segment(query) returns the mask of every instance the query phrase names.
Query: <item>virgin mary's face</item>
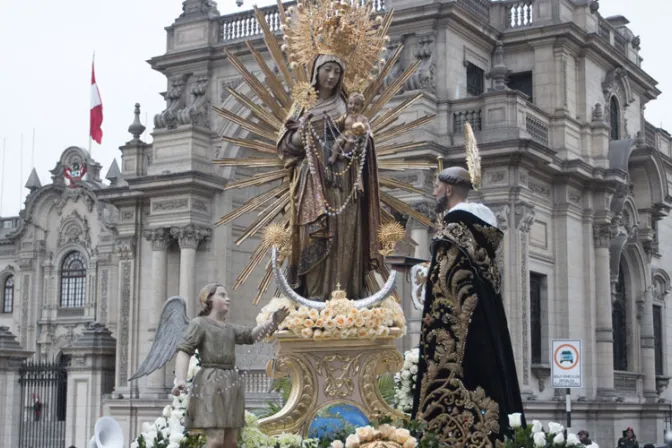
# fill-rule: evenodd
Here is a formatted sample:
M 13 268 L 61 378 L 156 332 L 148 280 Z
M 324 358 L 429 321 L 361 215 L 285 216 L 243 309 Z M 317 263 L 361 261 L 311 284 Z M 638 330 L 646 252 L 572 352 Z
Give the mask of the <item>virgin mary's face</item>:
M 341 67 L 337 63 L 333 62 L 328 62 L 319 67 L 317 79 L 318 79 L 318 86 L 322 88 L 326 88 L 333 91 L 334 88 L 336 88 L 340 80 L 342 73 Z

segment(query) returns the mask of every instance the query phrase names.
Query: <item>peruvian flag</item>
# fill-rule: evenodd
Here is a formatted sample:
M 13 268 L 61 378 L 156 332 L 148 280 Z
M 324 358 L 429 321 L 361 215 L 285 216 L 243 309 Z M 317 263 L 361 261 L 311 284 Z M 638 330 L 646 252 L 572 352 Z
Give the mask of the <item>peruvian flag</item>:
M 101 145 L 103 133 L 102 129 L 103 115 L 103 108 L 101 99 L 95 76 L 95 62 L 92 62 L 91 87 L 91 98 L 90 121 L 90 137 L 99 144 Z

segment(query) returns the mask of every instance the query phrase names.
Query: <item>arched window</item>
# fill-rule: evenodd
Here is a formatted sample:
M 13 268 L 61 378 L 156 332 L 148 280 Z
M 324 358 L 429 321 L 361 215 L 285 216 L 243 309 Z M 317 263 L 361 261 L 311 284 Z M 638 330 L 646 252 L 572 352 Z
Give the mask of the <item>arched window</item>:
M 626 311 L 627 297 L 623 266 L 622 262 L 619 268 L 618 280 L 615 287 L 614 296 L 612 300 L 612 319 L 613 341 L 613 356 L 614 370 L 621 371 L 627 371 L 628 367 L 627 342 L 627 332 Z
M 618 101 L 615 96 L 612 96 L 610 102 L 610 114 L 611 136 L 611 140 L 620 140 L 620 114 L 619 105 Z
M 3 283 L 2 296 L 2 313 L 13 313 L 14 291 L 14 276 L 10 275 L 5 279 Z
M 65 308 L 84 308 L 85 298 L 86 270 L 87 271 L 86 261 L 80 252 L 74 251 L 68 254 L 64 259 L 61 266 L 61 280 L 60 303 L 60 307 Z

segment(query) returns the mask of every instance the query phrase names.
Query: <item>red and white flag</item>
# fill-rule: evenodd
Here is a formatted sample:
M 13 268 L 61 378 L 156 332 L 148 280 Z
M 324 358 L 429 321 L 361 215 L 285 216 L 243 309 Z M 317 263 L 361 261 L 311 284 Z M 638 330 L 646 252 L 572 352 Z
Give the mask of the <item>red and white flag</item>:
M 101 145 L 103 133 L 102 129 L 103 115 L 103 108 L 101 99 L 95 76 L 95 63 L 92 63 L 91 86 L 91 98 L 90 121 L 90 137 L 99 144 Z

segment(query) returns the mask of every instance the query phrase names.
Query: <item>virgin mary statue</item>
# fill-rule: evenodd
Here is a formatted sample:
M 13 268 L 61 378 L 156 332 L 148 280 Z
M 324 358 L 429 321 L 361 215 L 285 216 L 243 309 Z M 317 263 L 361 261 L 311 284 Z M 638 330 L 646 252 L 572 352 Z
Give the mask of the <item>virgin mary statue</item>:
M 291 257 L 289 261 L 288 278 L 294 289 L 302 295 L 317 300 L 326 300 L 331 292 L 340 287 L 351 298 L 362 297 L 367 285 L 375 285 L 371 272 L 383 266 L 376 235 L 380 224 L 380 213 L 377 168 L 373 140 L 369 134 L 361 138 L 350 153 L 345 153 L 330 163 L 335 140 L 343 131 L 343 124 L 346 113 L 346 94 L 343 84 L 345 65 L 337 56 L 320 55 L 315 59 L 311 76 L 311 84 L 318 97 L 311 107 L 295 107 L 279 140 L 278 151 L 285 164 L 294 168 L 294 180 L 296 187 L 294 191 L 295 217 L 291 232 Z
M 388 42 L 387 32 L 392 21 L 392 12 L 381 13 L 370 0 L 297 0 L 297 4 L 285 10 L 279 5 L 279 14 L 284 44 L 280 45 L 263 12 L 254 9 L 268 50 L 277 68 L 274 72 L 252 45 L 248 47 L 265 78 L 264 84 L 234 55 L 227 52 L 228 61 L 236 68 L 259 102 L 232 88 L 227 91 L 249 114 L 214 108 L 222 117 L 248 131 L 248 137 L 243 139 L 225 135 L 222 139 L 236 146 L 261 153 L 265 156 L 214 160 L 217 165 L 268 168 L 274 169 L 229 183 L 226 190 L 280 182 L 218 220 L 220 225 L 229 223 L 242 215 L 264 207 L 235 243 L 239 244 L 263 230 L 267 234 L 282 235 L 283 259 L 287 261 L 287 276 L 291 287 L 303 297 L 324 302 L 335 289 L 343 289 L 352 300 L 378 290 L 388 275 L 381 256 L 378 234 L 387 235 L 385 229 L 396 225 L 391 212 L 381 208 L 381 203 L 428 225 L 432 222 L 380 187 L 422 192 L 412 186 L 390 177 L 379 176 L 378 169 L 431 168 L 426 162 L 400 160 L 408 149 L 419 147 L 424 143 L 394 143 L 394 138 L 430 121 L 431 115 L 408 123 L 402 122 L 400 115 L 423 94 L 410 98 L 389 110 L 382 109 L 416 70 L 417 63 L 410 66 L 391 84 L 385 86 L 385 79 L 401 54 L 400 48 L 385 63 L 381 58 Z M 243 283 L 275 244 L 264 238 L 239 276 L 234 288 Z M 274 277 L 269 263 L 255 299 L 256 304 Z M 384 145 L 374 148 L 374 133 L 376 143 Z

